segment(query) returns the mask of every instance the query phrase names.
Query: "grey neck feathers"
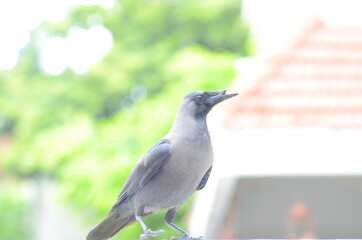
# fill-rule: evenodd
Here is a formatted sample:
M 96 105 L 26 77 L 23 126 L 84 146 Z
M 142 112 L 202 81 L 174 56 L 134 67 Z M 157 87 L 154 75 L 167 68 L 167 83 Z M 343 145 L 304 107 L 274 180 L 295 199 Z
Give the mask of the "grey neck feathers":
M 183 136 L 188 138 L 190 137 L 194 137 L 206 134 L 209 135 L 208 130 L 206 119 L 206 117 L 198 118 L 196 118 L 187 114 L 178 114 L 175 119 L 171 129 L 169 132 L 169 135 L 174 136 L 181 137 Z

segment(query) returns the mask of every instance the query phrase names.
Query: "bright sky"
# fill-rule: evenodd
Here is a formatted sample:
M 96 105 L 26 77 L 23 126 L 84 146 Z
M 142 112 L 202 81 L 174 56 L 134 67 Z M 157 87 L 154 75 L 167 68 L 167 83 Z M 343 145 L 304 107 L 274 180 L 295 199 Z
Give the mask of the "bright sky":
M 19 50 L 25 46 L 29 40 L 29 31 L 34 29 L 44 20 L 55 22 L 61 21 L 65 16 L 70 7 L 76 4 L 82 4 L 87 6 L 99 4 L 106 9 L 110 8 L 114 5 L 114 0 L 13 0 L 9 1 L 0 1 L 0 69 L 10 69 L 16 66 L 19 56 Z M 78 74 L 86 73 L 91 65 L 99 61 L 112 48 L 113 40 L 111 33 L 107 29 L 102 26 L 102 19 L 96 15 L 90 15 L 89 20 L 91 26 L 87 29 L 77 28 L 78 27 L 71 28 L 65 38 L 58 36 L 54 36 L 42 39 L 40 43 L 41 55 L 40 61 L 41 69 L 46 73 L 52 75 L 56 75 L 60 74 L 68 67 Z

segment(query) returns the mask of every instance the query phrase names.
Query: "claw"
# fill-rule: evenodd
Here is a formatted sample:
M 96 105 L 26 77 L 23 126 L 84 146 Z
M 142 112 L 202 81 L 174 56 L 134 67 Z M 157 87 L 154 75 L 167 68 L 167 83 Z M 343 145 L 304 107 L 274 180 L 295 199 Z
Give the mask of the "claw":
M 195 238 L 191 238 L 194 240 L 204 240 L 204 237 L 202 236 Z
M 143 234 L 140 235 L 140 240 L 145 240 L 149 237 L 155 237 L 165 232 L 165 231 L 161 229 L 162 230 L 153 231 L 150 229 L 146 229 Z
M 182 237 L 178 237 L 174 236 L 169 239 L 171 240 L 180 240 L 181 238 Z
M 204 237 L 202 236 L 195 238 L 191 237 L 187 235 L 183 235 L 185 236 L 178 237 L 174 236 L 169 239 L 172 240 L 204 240 Z

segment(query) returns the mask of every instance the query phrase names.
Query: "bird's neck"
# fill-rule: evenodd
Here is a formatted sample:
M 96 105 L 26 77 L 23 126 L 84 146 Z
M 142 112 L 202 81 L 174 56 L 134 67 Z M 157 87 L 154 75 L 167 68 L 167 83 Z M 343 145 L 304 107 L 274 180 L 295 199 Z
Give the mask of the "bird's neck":
M 184 115 L 177 115 L 172 126 L 170 132 L 169 130 L 169 135 L 173 137 L 182 138 L 188 138 L 198 136 L 202 137 L 203 136 L 209 137 L 208 127 L 207 126 L 206 117 L 195 118 L 195 117 L 188 115 L 182 114 Z

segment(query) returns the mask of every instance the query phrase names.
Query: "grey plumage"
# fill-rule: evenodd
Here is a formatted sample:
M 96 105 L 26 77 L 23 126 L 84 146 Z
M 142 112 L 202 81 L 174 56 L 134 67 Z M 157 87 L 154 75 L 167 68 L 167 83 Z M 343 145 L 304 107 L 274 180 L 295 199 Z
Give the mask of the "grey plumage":
M 213 106 L 220 102 L 237 95 L 238 94 L 225 94 L 226 90 L 209 92 L 199 91 L 188 94 L 182 101 L 177 115 L 171 129 L 166 136 L 153 145 L 149 151 L 143 156 L 130 175 L 123 188 L 116 202 L 104 220 L 88 234 L 86 240 L 105 240 L 110 238 L 123 228 L 137 221 L 141 224 L 145 234 L 141 234 L 141 239 L 161 234 L 164 230 L 153 231 L 149 229 L 143 221 L 143 217 L 155 212 L 166 209 L 165 223 L 171 228 L 183 236 L 179 239 L 191 239 L 186 232 L 173 224 L 173 220 L 177 210 L 195 191 L 200 190 L 205 186 L 212 169 L 213 157 L 213 151 L 206 121 L 206 117 Z

